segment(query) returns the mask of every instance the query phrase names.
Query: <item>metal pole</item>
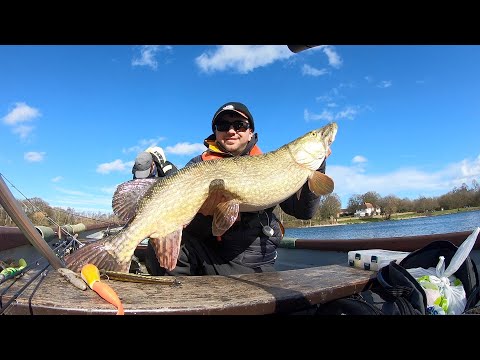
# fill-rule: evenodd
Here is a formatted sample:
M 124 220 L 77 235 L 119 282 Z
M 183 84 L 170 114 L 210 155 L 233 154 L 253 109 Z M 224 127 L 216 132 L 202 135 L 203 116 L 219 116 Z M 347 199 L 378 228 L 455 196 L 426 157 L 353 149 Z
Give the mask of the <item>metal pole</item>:
M 49 262 L 52 267 L 56 269 L 65 267 L 63 261 L 57 257 L 46 241 L 42 238 L 37 230 L 23 211 L 18 203 L 3 180 L 2 176 L 0 174 L 0 203 L 8 214 L 30 242 Z

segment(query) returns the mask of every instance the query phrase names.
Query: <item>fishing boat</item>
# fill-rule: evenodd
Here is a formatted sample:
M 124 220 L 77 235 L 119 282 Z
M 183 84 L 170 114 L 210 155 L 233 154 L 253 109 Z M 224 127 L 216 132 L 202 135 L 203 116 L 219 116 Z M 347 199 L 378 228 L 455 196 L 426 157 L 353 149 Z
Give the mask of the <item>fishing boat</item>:
M 175 277 L 176 283 L 169 277 L 157 277 L 158 283 L 106 280 L 121 297 L 126 314 L 252 314 L 294 313 L 318 304 L 360 292 L 375 273 L 348 266 L 347 253 L 351 249 L 375 248 L 412 249 L 413 243 L 424 244 L 437 240 L 448 240 L 459 245 L 470 233 L 460 232 L 455 233 L 393 238 L 340 240 L 284 239 L 278 251 L 277 272 L 228 276 L 199 276 Z M 13 237 L 11 230 L 1 228 L 0 258 L 25 258 L 30 267 L 23 273 L 0 284 L 0 307 L 3 314 L 43 314 L 115 314 L 116 309 L 92 291 L 82 291 L 65 280 L 33 246 L 25 243 L 25 238 L 19 246 L 3 240 Z M 143 260 L 146 244 L 142 242 L 135 253 L 139 261 Z M 478 267 L 480 238 L 471 254 Z M 85 241 L 91 241 L 86 230 L 82 235 Z M 54 239 L 48 243 L 54 248 L 59 239 Z M 404 243 L 406 247 L 399 247 L 398 243 Z
M 348 265 L 347 253 L 352 250 L 379 249 L 402 251 L 412 251 L 436 240 L 447 240 L 459 246 L 471 232 L 453 233 L 402 237 L 341 240 L 284 238 L 278 252 L 276 272 L 225 276 L 181 276 L 177 277 L 161 276 L 145 276 L 126 278 L 116 278 L 117 274 L 106 274 L 102 281 L 107 282 L 121 298 L 125 314 L 193 314 L 197 315 L 228 314 L 244 315 L 308 313 L 312 306 L 321 304 L 362 291 L 376 273 Z M 119 229 L 90 227 L 80 224 L 58 228 L 34 227 L 0 178 L 0 203 L 19 227 L 15 228 L 0 227 L 0 258 L 24 259 L 28 265 L 15 276 L 0 282 L 0 313 L 8 315 L 58 315 L 97 315 L 115 314 L 118 310 L 92 291 L 79 289 L 58 272 L 64 265 L 57 251 L 74 242 L 89 242 L 110 235 Z M 144 240 L 135 251 L 136 260 L 140 265 L 144 259 L 146 244 Z M 477 238 L 471 256 L 479 266 L 480 252 L 480 239 Z M 69 234 L 60 239 L 62 232 Z
M 361 292 L 375 276 L 376 272 L 349 265 L 347 255 L 350 250 L 381 249 L 396 251 L 412 251 L 436 240 L 448 240 L 459 246 L 468 236 L 469 232 L 454 233 L 390 238 L 342 240 L 284 238 L 278 252 L 275 272 L 221 276 L 180 276 L 176 277 L 139 275 L 137 271 L 145 258 L 146 242 L 142 242 L 136 249 L 133 270 L 129 273 L 102 272 L 102 282 L 107 283 L 120 298 L 124 313 L 128 315 L 192 314 L 197 315 L 251 315 L 308 313 L 314 306 Z M 111 235 L 115 232 L 112 228 L 86 226 L 82 224 L 66 225 L 55 228 L 34 226 L 26 216 L 0 177 L 0 203 L 19 228 L 0 227 L 0 259 L 24 260 L 21 265 L 13 269 L 11 273 L 0 280 L 0 314 L 9 315 L 97 315 L 115 314 L 120 311 L 84 285 L 64 276 L 61 270 L 65 268 L 63 254 L 86 243 Z M 480 241 L 478 237 L 471 256 L 480 267 Z M 290 49 L 295 53 L 317 45 L 289 45 Z

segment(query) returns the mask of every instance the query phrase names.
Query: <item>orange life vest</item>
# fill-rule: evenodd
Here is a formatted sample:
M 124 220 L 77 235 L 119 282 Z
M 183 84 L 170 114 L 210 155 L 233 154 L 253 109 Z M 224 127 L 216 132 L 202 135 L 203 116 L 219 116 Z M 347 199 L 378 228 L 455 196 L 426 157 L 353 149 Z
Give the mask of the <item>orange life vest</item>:
M 229 155 L 222 152 L 216 147 L 212 145 L 210 145 L 209 149 L 202 153 L 202 160 L 206 161 L 215 159 L 224 158 L 228 156 Z M 251 150 L 250 151 L 248 155 L 252 156 L 262 154 L 262 152 L 259 147 L 255 144 Z

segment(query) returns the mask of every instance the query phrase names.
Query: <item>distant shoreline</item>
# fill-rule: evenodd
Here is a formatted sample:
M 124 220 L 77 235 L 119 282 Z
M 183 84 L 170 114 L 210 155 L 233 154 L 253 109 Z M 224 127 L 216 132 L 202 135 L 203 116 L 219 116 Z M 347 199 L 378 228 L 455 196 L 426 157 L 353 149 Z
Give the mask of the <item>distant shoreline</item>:
M 346 225 L 364 224 L 373 222 L 394 221 L 408 220 L 409 219 L 430 217 L 454 214 L 461 212 L 465 212 L 480 211 L 480 208 L 470 208 L 468 209 L 461 209 L 441 211 L 430 213 L 426 215 L 422 214 L 402 213 L 398 213 L 394 215 L 390 219 L 386 220 L 381 216 L 368 217 L 360 218 L 350 218 L 343 220 L 337 220 L 338 222 L 334 224 L 317 224 L 298 226 L 286 226 L 286 228 L 301 228 L 324 227 Z
M 336 223 L 334 224 L 322 224 L 307 226 L 303 226 L 306 227 L 325 227 L 336 226 L 351 225 L 355 223 Z

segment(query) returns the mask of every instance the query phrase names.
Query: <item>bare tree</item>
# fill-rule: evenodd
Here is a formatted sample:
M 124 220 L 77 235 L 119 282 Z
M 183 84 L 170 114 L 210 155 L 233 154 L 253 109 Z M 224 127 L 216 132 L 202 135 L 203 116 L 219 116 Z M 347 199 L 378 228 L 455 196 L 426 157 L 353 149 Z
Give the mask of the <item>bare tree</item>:
M 398 206 L 401 200 L 397 197 L 393 195 L 389 195 L 379 200 L 379 204 L 382 210 L 382 213 L 385 219 L 390 219 L 392 215 L 398 211 Z
M 378 207 L 378 203 L 381 198 L 381 197 L 378 193 L 373 191 L 369 191 L 362 196 L 363 200 L 364 203 L 368 203 L 372 204 L 374 208 L 376 208 Z
M 353 213 L 362 208 L 364 203 L 363 195 L 355 194 L 349 198 L 348 203 L 347 210 L 349 213 Z
M 340 199 L 338 195 L 334 193 L 321 197 L 320 202 L 319 208 L 317 212 L 320 216 L 321 219 L 330 219 L 331 223 L 335 222 L 341 210 L 341 203 Z

